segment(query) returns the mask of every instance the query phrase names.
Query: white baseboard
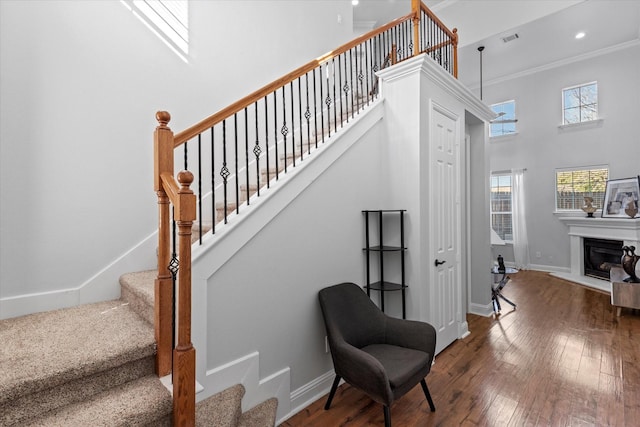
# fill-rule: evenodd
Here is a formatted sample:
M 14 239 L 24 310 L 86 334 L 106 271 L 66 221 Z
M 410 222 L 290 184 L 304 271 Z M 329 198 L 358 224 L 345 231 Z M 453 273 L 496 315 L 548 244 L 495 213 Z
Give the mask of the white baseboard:
M 467 323 L 466 321 L 459 324 L 459 339 L 463 339 L 470 335 L 470 332 L 468 326 L 468 321 Z
M 147 270 L 155 268 L 157 263 L 156 255 L 157 239 L 157 232 L 154 232 L 142 241 L 83 283 L 76 287 L 51 291 L 0 298 L 0 319 L 11 318 L 28 314 L 71 307 L 82 304 L 91 303 L 116 299 L 120 297 L 120 289 L 119 278 L 123 273 Z
M 469 313 L 485 317 L 490 317 L 493 313 L 493 308 L 491 302 L 487 305 L 483 305 L 474 303 L 469 304 Z M 488 289 L 489 293 L 490 289 Z
M 206 377 L 203 382 L 204 391 L 195 396 L 198 402 L 237 384 L 242 384 L 245 388 L 246 393 L 242 401 L 242 408 L 243 412 L 272 397 L 276 397 L 278 401 L 276 420 L 283 418 L 290 413 L 290 368 L 285 368 L 263 379 L 259 379 L 259 352 L 254 352 L 245 356 L 215 368 L 206 371 Z
M 568 267 L 551 266 L 545 265 L 530 264 L 529 269 L 531 270 L 548 272 L 555 273 L 570 273 L 571 269 Z
M 335 371 L 329 371 L 292 392 L 290 397 L 291 407 L 290 413 L 286 415 L 283 419 L 278 420 L 277 425 L 299 412 L 317 400 L 328 394 L 330 390 L 335 377 Z M 340 384 L 344 383 L 343 379 Z

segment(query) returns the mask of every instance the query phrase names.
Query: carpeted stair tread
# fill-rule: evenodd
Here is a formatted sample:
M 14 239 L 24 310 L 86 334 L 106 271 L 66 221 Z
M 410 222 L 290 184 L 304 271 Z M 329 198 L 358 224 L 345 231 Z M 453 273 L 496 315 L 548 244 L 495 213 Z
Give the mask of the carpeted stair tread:
M 157 270 L 150 270 L 123 274 L 120 278 L 121 291 L 122 299 L 128 302 L 133 310 L 146 320 L 150 325 L 154 325 L 154 304 L 155 282 L 157 275 Z
M 19 397 L 49 389 L 79 378 L 96 374 L 147 357 L 152 357 L 155 351 L 153 328 L 121 300 L 115 300 L 19 317 L 0 321 L 0 389 L 0 407 Z
M 237 427 L 274 427 L 276 418 L 277 406 L 278 402 L 277 398 L 271 398 L 258 405 L 242 414 Z
M 130 382 L 120 387 L 112 389 L 75 404 L 66 406 L 21 426 L 37 427 L 64 426 L 74 427 L 79 426 L 90 426 L 94 427 L 105 426 L 113 427 L 118 426 L 161 426 L 170 425 L 170 417 L 172 409 L 172 400 L 169 392 L 155 375 L 151 375 Z
M 242 413 L 241 406 L 241 402 L 245 392 L 245 388 L 241 384 L 237 384 L 210 397 L 196 404 L 196 427 L 212 426 L 219 427 L 236 427 Z
M 151 356 L 130 362 L 113 369 L 107 370 L 50 388 L 15 398 L 0 405 L 0 426 L 21 425 L 46 413 L 68 405 L 80 402 L 114 387 L 118 387 L 129 382 L 148 375 L 154 375 L 154 358 Z

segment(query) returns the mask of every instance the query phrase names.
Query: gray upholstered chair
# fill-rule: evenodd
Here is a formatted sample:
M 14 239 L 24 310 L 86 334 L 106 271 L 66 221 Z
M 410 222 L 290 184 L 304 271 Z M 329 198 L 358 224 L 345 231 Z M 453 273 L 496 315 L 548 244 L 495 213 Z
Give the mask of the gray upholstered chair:
M 435 329 L 429 323 L 393 318 L 386 315 L 375 305 L 360 287 L 352 283 L 343 283 L 322 289 L 319 293 L 319 297 L 336 376 L 324 409 L 329 409 L 333 398 L 341 378 L 350 385 L 364 392 L 373 400 L 382 404 L 384 410 L 385 426 L 391 427 L 390 405 L 420 383 L 432 412 L 436 410 L 424 377 L 430 372 L 435 349 L 436 339 Z

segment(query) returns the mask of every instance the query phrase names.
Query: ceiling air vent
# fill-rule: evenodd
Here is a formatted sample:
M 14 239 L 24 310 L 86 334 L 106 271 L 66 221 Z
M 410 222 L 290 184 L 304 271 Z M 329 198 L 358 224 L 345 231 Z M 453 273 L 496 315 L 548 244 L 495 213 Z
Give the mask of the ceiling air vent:
M 505 43 L 507 43 L 514 40 L 519 38 L 519 35 L 516 33 L 510 35 L 502 37 L 502 41 Z

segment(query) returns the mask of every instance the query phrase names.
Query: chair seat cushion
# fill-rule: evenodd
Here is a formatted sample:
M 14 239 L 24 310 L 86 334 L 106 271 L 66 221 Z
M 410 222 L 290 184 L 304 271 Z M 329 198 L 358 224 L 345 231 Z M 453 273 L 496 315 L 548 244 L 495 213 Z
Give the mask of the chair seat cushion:
M 369 354 L 378 360 L 384 368 L 387 374 L 392 390 L 404 385 L 416 375 L 421 374 L 421 376 L 416 378 L 414 384 L 420 381 L 429 371 L 429 354 L 422 351 L 391 345 L 384 344 L 371 344 L 360 349 Z

